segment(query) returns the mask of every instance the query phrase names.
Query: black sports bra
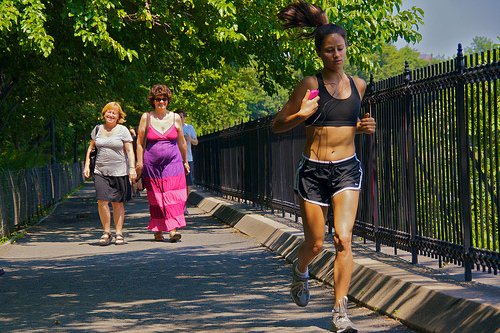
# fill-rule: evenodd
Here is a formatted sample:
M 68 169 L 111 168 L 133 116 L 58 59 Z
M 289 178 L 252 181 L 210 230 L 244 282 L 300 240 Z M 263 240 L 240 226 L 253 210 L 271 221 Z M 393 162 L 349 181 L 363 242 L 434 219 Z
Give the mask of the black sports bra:
M 361 98 L 352 78 L 353 77 L 349 77 L 351 91 L 351 95 L 345 99 L 337 99 L 330 95 L 325 86 L 321 73 L 316 74 L 320 99 L 318 102 L 318 108 L 314 114 L 304 121 L 306 126 L 356 126 L 358 120 L 358 116 L 361 108 Z

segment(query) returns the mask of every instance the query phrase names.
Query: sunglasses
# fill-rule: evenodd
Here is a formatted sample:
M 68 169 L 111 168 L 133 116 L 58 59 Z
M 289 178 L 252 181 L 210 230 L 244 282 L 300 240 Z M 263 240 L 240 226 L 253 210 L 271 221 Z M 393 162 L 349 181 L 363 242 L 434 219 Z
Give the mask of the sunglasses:
M 168 98 L 155 98 L 154 100 L 157 102 L 163 101 L 166 102 L 168 101 Z

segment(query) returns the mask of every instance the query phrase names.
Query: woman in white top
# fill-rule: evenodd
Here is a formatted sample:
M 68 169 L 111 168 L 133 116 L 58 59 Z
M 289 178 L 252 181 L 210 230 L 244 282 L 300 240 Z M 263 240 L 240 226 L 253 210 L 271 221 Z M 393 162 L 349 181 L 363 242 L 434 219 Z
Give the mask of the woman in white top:
M 87 151 L 84 169 L 85 178 L 90 178 L 90 153 L 96 146 L 97 152 L 94 174 L 94 181 L 98 203 L 98 210 L 103 229 L 103 233 L 99 241 L 102 246 L 109 245 L 112 239 L 110 221 L 110 201 L 113 208 L 113 218 L 116 230 L 115 241 L 116 246 L 124 244 L 124 239 L 122 231 L 124 220 L 124 202 L 131 200 L 131 182 L 136 181 L 135 159 L 132 142 L 132 138 L 128 129 L 121 124 L 125 122 L 126 115 L 119 104 L 115 102 L 110 102 L 104 106 L 101 113 L 105 124 L 99 125 L 92 131 L 90 144 Z

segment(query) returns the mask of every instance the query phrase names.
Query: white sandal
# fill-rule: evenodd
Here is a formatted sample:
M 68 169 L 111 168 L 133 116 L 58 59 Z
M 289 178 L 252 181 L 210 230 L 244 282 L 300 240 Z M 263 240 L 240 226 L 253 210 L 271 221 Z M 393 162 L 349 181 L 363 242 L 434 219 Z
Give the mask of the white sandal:
M 170 235 L 170 239 L 169 237 L 170 242 L 174 243 L 180 240 L 182 236 L 181 235 L 180 233 L 176 232 L 171 232 Z
M 125 244 L 124 238 L 122 234 L 121 233 L 117 233 L 115 236 L 115 245 L 121 245 Z
M 112 239 L 112 236 L 110 232 L 103 232 L 103 233 L 100 239 L 99 240 L 99 245 L 102 246 L 106 246 L 110 244 Z

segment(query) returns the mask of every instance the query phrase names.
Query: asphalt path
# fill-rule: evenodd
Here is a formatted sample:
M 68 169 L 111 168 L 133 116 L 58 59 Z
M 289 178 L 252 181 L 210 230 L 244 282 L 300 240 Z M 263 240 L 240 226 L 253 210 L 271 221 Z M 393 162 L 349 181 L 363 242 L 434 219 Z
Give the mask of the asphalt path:
M 153 241 L 152 233 L 146 229 L 149 214 L 146 197 L 136 198 L 126 205 L 125 245 L 99 246 L 98 241 L 101 231 L 92 187 L 89 183 L 56 207 L 52 214 L 35 226 L 28 229 L 28 235 L 15 243 L 0 246 L 0 266 L 6 273 L 0 277 L 0 332 L 329 332 L 332 301 L 332 289 L 315 280 L 311 281 L 311 303 L 305 308 L 298 307 L 290 300 L 289 291 L 291 265 L 281 257 L 263 247 L 253 239 L 230 228 L 194 207 L 189 207 L 188 226 L 182 232 L 182 240 L 177 243 Z M 350 302 L 349 307 L 350 316 L 363 332 L 414 332 L 398 322 Z

